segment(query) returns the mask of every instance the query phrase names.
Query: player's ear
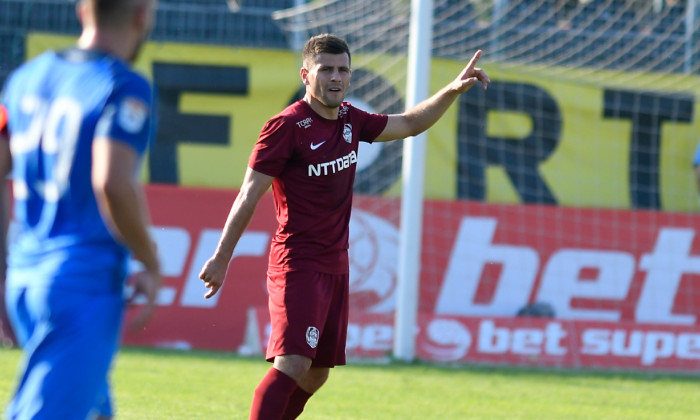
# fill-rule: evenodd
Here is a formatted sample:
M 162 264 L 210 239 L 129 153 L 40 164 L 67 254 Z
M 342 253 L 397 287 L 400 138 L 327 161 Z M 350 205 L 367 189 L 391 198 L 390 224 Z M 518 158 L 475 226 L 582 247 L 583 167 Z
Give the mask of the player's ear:
M 133 23 L 140 33 L 146 34 L 150 31 L 151 21 L 151 5 L 149 1 L 139 1 L 135 6 L 133 17 Z
M 143 30 L 147 22 L 146 9 L 143 4 L 144 3 L 140 3 L 135 6 L 134 14 L 132 19 L 134 24 L 139 30 Z
M 304 85 L 308 85 L 309 84 L 308 79 L 308 71 L 306 68 L 302 67 L 300 71 L 300 75 Z
M 78 19 L 81 24 L 81 25 L 85 25 L 85 16 L 87 12 L 86 8 L 89 6 L 84 2 L 82 1 L 77 1 L 75 7 L 75 12 Z

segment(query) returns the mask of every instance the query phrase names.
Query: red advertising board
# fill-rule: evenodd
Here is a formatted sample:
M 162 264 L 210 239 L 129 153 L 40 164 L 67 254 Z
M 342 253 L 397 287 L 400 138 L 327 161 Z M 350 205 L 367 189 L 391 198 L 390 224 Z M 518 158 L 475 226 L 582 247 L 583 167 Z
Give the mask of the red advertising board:
M 246 322 L 246 309 L 251 305 L 265 305 L 266 296 L 265 276 L 269 242 L 275 226 L 274 212 L 271 196 L 265 196 L 258 206 L 258 210 L 241 240 L 229 267 L 226 283 L 218 295 L 206 301 L 203 297 L 206 290 L 198 275 L 204 263 L 213 253 L 236 192 L 228 190 L 192 189 L 153 185 L 145 187 L 153 225 L 152 233 L 156 242 L 164 276 L 164 284 L 159 296 L 159 308 L 144 331 L 125 333 L 125 343 L 137 345 L 225 350 L 236 350 L 242 341 Z
M 416 356 L 422 360 L 445 363 L 511 364 L 546 367 L 577 367 L 615 369 L 653 369 L 697 372 L 700 368 L 700 330 L 692 326 L 678 326 L 643 324 L 624 322 L 617 323 L 516 317 L 476 317 L 442 316 L 429 313 L 421 313 L 418 320 L 416 340 Z M 392 317 L 384 314 L 352 313 L 349 320 L 347 354 L 351 358 L 384 358 L 390 356 L 392 351 L 394 326 Z M 259 345 L 257 349 L 247 348 L 264 354 L 269 328 L 269 318 L 265 306 L 256 309 L 255 336 L 251 342 Z
M 463 202 L 433 202 L 425 202 L 417 345 L 417 356 L 424 360 L 530 364 L 561 366 L 678 369 L 699 369 L 700 243 L 694 239 L 699 216 L 653 212 L 567 208 L 548 206 L 516 206 Z M 197 275 L 214 250 L 236 191 L 161 186 L 146 187 L 153 220 L 153 230 L 166 276 L 156 315 L 145 331 L 126 333 L 126 344 L 257 352 L 263 347 L 266 303 L 265 276 L 269 243 L 276 227 L 271 196 L 265 196 L 234 254 L 223 290 L 212 300 L 202 298 L 206 290 Z M 398 203 L 395 199 L 358 196 L 355 200 L 351 225 L 351 320 L 347 352 L 358 357 L 378 357 L 390 353 L 397 279 Z M 557 315 L 552 319 L 514 318 L 518 310 L 532 302 L 547 302 Z

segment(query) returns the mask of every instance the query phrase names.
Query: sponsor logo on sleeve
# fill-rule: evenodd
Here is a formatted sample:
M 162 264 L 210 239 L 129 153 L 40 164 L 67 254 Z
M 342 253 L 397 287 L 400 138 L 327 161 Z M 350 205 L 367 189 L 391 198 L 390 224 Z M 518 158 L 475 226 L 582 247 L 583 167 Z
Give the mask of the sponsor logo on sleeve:
M 136 133 L 142 130 L 148 115 L 148 107 L 141 99 L 134 97 L 125 97 L 119 106 L 118 117 L 118 123 L 127 133 Z

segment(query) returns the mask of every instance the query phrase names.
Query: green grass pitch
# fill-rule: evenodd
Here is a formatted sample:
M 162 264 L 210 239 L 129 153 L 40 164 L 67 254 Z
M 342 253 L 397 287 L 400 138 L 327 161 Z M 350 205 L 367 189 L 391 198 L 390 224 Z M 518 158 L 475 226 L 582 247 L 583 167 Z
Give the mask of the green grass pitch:
M 328 382 L 310 401 L 300 419 L 315 420 L 327 419 L 416 420 L 511 419 L 651 419 L 678 420 L 700 419 L 700 378 L 696 375 L 669 375 L 642 373 L 564 371 L 495 367 L 449 367 L 424 364 L 400 364 L 375 365 L 351 363 L 350 365 L 333 369 Z M 259 358 L 246 358 L 224 353 L 126 348 L 118 356 L 113 374 L 113 382 L 117 407 L 117 418 L 126 420 L 229 419 L 246 419 L 253 390 L 270 365 Z M 4 406 L 14 385 L 16 366 L 20 358 L 19 350 L 0 349 L 0 400 Z

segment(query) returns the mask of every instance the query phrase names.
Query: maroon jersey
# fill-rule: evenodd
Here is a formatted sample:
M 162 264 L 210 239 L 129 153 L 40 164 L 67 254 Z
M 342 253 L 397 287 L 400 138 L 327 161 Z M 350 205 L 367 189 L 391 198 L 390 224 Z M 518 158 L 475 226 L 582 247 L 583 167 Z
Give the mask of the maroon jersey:
M 348 243 L 353 187 L 357 164 L 359 141 L 372 142 L 385 128 L 388 116 L 368 113 L 354 107 L 347 102 L 341 103 L 338 120 L 328 120 L 317 115 L 305 101 L 301 100 L 292 104 L 276 116 L 269 120 L 263 128 L 249 160 L 250 168 L 275 178 L 272 184 L 276 215 L 279 225 L 271 244 L 269 263 L 269 272 L 307 270 L 329 273 L 346 273 L 348 269 Z

